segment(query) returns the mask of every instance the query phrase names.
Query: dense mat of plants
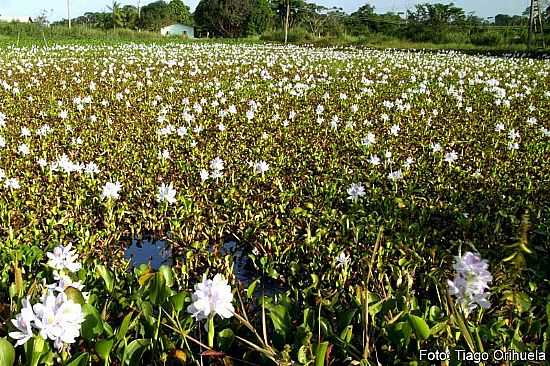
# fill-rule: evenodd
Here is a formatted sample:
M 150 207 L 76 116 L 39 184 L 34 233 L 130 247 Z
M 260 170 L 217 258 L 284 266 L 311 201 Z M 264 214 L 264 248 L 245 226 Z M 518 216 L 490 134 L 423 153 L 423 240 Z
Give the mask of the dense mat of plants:
M 420 350 L 549 351 L 550 154 L 550 62 L 515 58 L 474 57 L 460 54 L 270 46 L 196 45 L 55 46 L 51 48 L 4 48 L 0 56 L 0 262 L 0 346 L 6 363 L 45 364 L 275 364 L 432 364 L 420 358 Z M 123 258 L 130 239 L 151 235 L 169 241 L 174 266 L 132 268 Z M 49 308 L 55 325 L 70 333 L 58 334 L 41 320 Z M 247 279 L 237 275 L 235 257 L 247 268 Z M 225 250 L 228 241 L 235 242 L 233 252 Z M 469 287 L 460 293 L 462 279 Z

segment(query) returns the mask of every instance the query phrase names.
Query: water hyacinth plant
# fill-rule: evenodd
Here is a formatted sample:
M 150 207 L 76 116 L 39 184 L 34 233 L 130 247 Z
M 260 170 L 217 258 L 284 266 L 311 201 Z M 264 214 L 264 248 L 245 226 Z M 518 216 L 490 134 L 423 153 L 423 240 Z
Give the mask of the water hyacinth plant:
M 467 252 L 462 256 L 456 256 L 453 268 L 456 272 L 455 276 L 453 280 L 448 280 L 449 290 L 450 294 L 456 297 L 459 305 L 466 314 L 468 314 L 477 307 L 488 309 L 490 306 L 490 302 L 488 299 L 489 294 L 487 291 L 489 288 L 489 283 L 493 280 L 492 276 L 488 270 L 488 264 L 486 260 L 482 260 L 479 255 L 474 254 L 471 252 Z
M 275 365 L 359 365 L 428 364 L 420 355 L 420 349 L 485 351 L 548 352 L 550 217 L 547 183 L 550 179 L 550 62 L 513 55 L 497 57 L 442 51 L 434 52 L 199 42 L 190 44 L 52 45 L 48 48 L 3 47 L 0 56 L 0 278 L 0 365 L 177 365 L 236 364 Z

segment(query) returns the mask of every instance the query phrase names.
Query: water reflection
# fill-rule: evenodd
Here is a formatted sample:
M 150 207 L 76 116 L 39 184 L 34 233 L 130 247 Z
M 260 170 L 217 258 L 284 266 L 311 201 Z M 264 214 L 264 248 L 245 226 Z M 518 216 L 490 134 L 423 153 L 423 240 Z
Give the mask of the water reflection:
M 131 245 L 125 252 L 125 258 L 130 261 L 132 266 L 136 267 L 142 264 L 150 264 L 151 267 L 156 270 L 162 265 L 172 265 L 172 251 L 166 241 L 162 240 L 157 240 L 150 238 L 152 239 L 133 239 Z

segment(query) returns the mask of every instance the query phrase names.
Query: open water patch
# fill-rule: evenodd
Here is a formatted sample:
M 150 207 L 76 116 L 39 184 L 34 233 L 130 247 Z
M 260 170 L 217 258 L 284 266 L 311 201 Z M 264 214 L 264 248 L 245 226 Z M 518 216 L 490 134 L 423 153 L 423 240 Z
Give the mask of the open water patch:
M 153 238 L 136 238 L 132 240 L 131 245 L 126 249 L 124 257 L 131 262 L 131 266 L 136 267 L 142 264 L 149 264 L 153 269 L 157 270 L 162 265 L 166 265 L 171 266 L 173 263 L 172 251 L 167 241 Z

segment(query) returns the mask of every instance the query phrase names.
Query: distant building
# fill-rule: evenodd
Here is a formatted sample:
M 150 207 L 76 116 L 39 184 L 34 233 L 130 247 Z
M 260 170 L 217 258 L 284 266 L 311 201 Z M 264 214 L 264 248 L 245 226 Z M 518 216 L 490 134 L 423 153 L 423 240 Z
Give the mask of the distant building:
M 194 38 L 194 27 L 178 23 L 176 23 L 171 25 L 161 28 L 160 33 L 165 36 L 181 36 L 190 38 Z
M 31 17 L 19 16 L 10 16 L 0 15 L 0 21 L 7 22 L 15 22 L 28 23 L 32 23 L 33 21 Z

